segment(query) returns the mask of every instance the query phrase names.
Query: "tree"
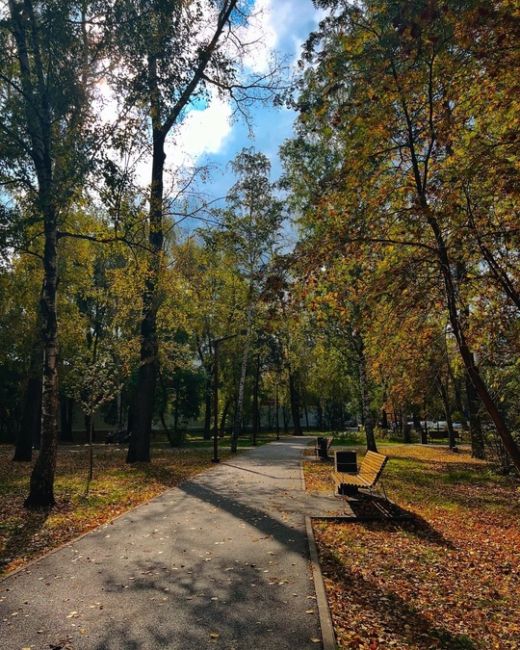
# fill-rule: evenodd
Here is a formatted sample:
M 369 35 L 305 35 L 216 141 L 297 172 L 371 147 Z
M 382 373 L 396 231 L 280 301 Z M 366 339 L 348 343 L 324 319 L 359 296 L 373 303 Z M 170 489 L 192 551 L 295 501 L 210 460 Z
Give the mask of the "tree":
M 54 504 L 53 484 L 56 461 L 58 397 L 57 362 L 58 354 L 57 281 L 59 230 L 72 201 L 80 190 L 92 160 L 91 80 L 97 70 L 91 44 L 99 39 L 94 30 L 87 27 L 87 16 L 95 3 L 69 1 L 60 3 L 28 0 L 8 0 L 8 18 L 2 21 L 0 39 L 4 56 L 0 69 L 3 91 L 1 100 L 3 117 L 0 146 L 3 159 L 10 162 L 1 169 L 3 179 L 9 181 L 12 192 L 19 191 L 43 230 L 42 262 L 44 274 L 40 303 L 43 361 L 41 450 L 31 476 L 30 491 L 25 503 L 29 508 L 48 507 Z
M 279 229 L 283 219 L 283 210 L 281 201 L 275 197 L 273 184 L 269 181 L 270 163 L 266 156 L 251 149 L 243 149 L 232 162 L 232 167 L 237 179 L 227 196 L 225 209 L 217 213 L 222 219 L 221 237 L 224 244 L 231 253 L 235 267 L 247 286 L 247 297 L 245 307 L 245 320 L 247 331 L 244 341 L 231 446 L 232 451 L 236 453 L 238 437 L 242 426 L 244 395 L 248 361 L 260 299 L 268 273 L 269 263 L 277 242 Z
M 249 103 L 252 99 L 249 88 L 266 89 L 265 79 L 258 84 L 239 81 L 240 63 L 244 50 L 235 31 L 236 24 L 247 21 L 248 3 L 237 0 L 210 0 L 206 3 L 180 3 L 175 0 L 155 0 L 144 5 L 137 0 L 117 0 L 114 9 L 115 20 L 121 27 L 116 34 L 115 47 L 123 72 L 115 82 L 132 104 L 136 103 L 144 114 L 146 126 L 150 131 L 152 155 L 148 205 L 148 240 L 149 254 L 142 299 L 141 338 L 141 357 L 134 399 L 134 420 L 127 461 L 150 461 L 150 439 L 158 361 L 157 315 L 161 304 L 159 288 L 164 261 L 164 222 L 169 209 L 164 186 L 166 157 L 165 147 L 168 136 L 182 121 L 194 101 L 210 101 L 212 89 L 229 93 L 235 101 Z
M 435 271 L 436 282 L 463 365 L 516 467 L 520 470 L 520 452 L 482 368 L 477 367 L 473 348 L 478 345 L 474 326 L 475 312 L 465 313 L 465 307 L 488 293 L 488 282 L 502 284 L 501 302 L 512 297 L 498 271 L 481 278 L 476 296 L 475 285 L 457 283 L 455 269 L 461 261 L 477 276 L 482 259 L 492 265 L 468 237 L 468 207 L 464 190 L 466 165 L 461 162 L 475 145 L 474 126 L 485 123 L 488 130 L 480 129 L 480 146 L 489 135 L 507 156 L 510 148 L 511 124 L 505 130 L 509 135 L 492 130 L 480 87 L 487 68 L 467 43 L 467 22 L 477 29 L 474 3 L 411 3 L 376 0 L 356 4 L 340 1 L 319 0 L 316 5 L 331 11 L 317 32 L 310 37 L 303 57 L 308 64 L 297 103 L 300 113 L 297 138 L 285 151 L 294 159 L 291 174 L 305 200 L 320 217 L 315 229 L 327 238 L 322 246 L 331 256 L 338 253 L 380 260 L 389 276 L 413 255 Z M 517 235 L 508 222 L 500 221 L 506 227 L 501 237 L 496 231 L 485 241 L 501 243 L 496 255 L 505 255 Z M 501 77 L 501 97 L 511 111 L 516 106 L 509 71 L 502 74 L 494 69 Z M 303 184 L 313 171 L 315 176 L 309 185 L 317 190 L 313 198 Z M 511 16 L 511 7 L 505 2 L 498 11 Z M 401 288 L 409 285 L 410 277 L 401 276 Z M 478 306 L 490 316 L 489 308 L 482 300 Z M 494 15 L 490 3 L 479 3 Z M 509 180 L 517 173 L 510 171 Z

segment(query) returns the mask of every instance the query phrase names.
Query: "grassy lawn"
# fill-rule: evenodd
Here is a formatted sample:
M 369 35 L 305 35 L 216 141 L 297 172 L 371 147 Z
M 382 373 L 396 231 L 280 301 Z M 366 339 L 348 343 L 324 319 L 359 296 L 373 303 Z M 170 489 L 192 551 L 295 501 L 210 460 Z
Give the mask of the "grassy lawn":
M 118 445 L 99 445 L 95 447 L 94 477 L 88 498 L 83 497 L 87 473 L 87 446 L 63 447 L 59 448 L 55 493 L 58 506 L 49 513 L 29 513 L 23 507 L 23 501 L 27 493 L 31 465 L 27 463 L 12 463 L 12 446 L 0 446 L 0 575 L 21 566 L 29 560 L 76 537 L 172 487 L 211 466 L 212 449 L 208 444 L 189 445 L 175 450 L 165 445 L 158 445 L 152 449 L 153 460 L 151 464 L 141 464 L 129 465 L 125 464 L 126 448 Z M 220 457 L 225 458 L 230 454 L 223 444 Z
M 335 523 L 315 520 L 314 525 L 328 596 L 339 647 L 369 650 L 392 648 L 407 649 L 520 649 L 520 481 L 496 475 L 486 463 L 472 459 L 467 452 L 455 454 L 441 448 L 404 445 L 381 446 L 380 451 L 391 457 L 383 476 L 389 497 L 414 515 L 411 522 Z M 307 489 L 331 492 L 333 488 L 330 480 L 331 464 L 308 462 L 304 467 Z
M 201 434 L 193 434 L 187 433 L 185 445 L 191 448 L 213 448 L 213 439 L 205 440 Z M 257 447 L 276 440 L 276 434 L 272 432 L 263 432 L 258 434 L 257 439 Z M 238 448 L 250 448 L 252 445 L 250 434 L 239 437 L 238 442 Z M 228 435 L 219 438 L 219 447 L 225 450 L 230 448 L 231 437 Z

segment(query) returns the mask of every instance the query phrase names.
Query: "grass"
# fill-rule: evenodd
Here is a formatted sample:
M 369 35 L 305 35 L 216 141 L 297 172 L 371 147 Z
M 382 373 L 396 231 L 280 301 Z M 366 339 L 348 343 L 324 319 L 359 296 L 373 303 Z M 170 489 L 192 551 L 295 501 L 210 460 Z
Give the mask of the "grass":
M 360 650 L 391 648 L 420 650 L 434 648 L 469 650 L 511 650 L 520 648 L 520 602 L 517 595 L 520 591 L 520 484 L 515 478 L 496 475 L 490 465 L 471 458 L 467 452 L 453 453 L 438 446 L 401 445 L 379 445 L 390 458 L 383 475 L 388 496 L 411 514 L 410 522 L 389 522 L 347 523 L 315 521 L 314 528 L 339 647 Z M 331 464 L 308 462 L 304 467 L 307 489 L 332 492 Z
M 59 450 L 55 486 L 57 505 L 51 512 L 35 513 L 25 511 L 23 501 L 27 495 L 31 463 L 15 463 L 11 461 L 13 451 L 11 446 L 0 445 L 0 576 L 22 566 L 31 560 L 110 520 L 128 510 L 156 496 L 165 490 L 212 466 L 213 440 L 204 440 L 202 435 L 188 434 L 182 447 L 172 449 L 166 441 L 156 440 L 152 450 L 152 463 L 126 465 L 126 446 L 98 444 L 94 446 L 94 477 L 88 497 L 84 496 L 87 475 L 88 447 L 83 445 L 62 446 Z M 230 436 L 219 437 L 219 456 L 223 459 L 229 456 Z M 263 445 L 276 439 L 275 433 L 263 433 L 258 436 L 257 445 Z M 243 449 L 251 446 L 251 438 L 239 437 L 238 448 Z
M 188 433 L 186 436 L 185 445 L 191 448 L 213 448 L 213 439 L 205 440 L 201 434 L 192 434 Z M 257 446 L 260 446 L 276 440 L 276 434 L 272 432 L 263 432 L 258 434 L 257 439 Z M 252 444 L 250 435 L 238 437 L 238 448 L 250 448 Z M 219 447 L 223 449 L 229 449 L 231 441 L 230 434 L 219 438 Z
M 30 560 L 58 546 L 140 504 L 211 466 L 212 448 L 206 445 L 191 445 L 176 449 L 163 445 L 152 448 L 153 463 L 129 465 L 125 464 L 126 448 L 115 445 L 95 445 L 94 477 L 88 497 L 84 496 L 87 473 L 88 454 L 86 446 L 61 447 L 59 451 L 55 487 L 56 507 L 50 512 L 27 512 L 23 507 L 23 500 L 27 494 L 31 463 L 12 463 L 12 447 L 0 446 L 0 575 L 22 566 Z M 221 458 L 227 457 L 230 453 L 222 447 Z

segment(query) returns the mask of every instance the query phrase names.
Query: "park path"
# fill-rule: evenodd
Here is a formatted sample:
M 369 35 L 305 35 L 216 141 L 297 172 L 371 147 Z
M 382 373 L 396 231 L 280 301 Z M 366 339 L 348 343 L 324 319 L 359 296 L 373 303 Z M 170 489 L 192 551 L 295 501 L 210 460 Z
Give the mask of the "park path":
M 323 514 L 337 507 L 333 498 L 305 496 L 301 483 L 300 459 L 309 438 L 291 438 L 244 452 L 101 527 L 0 583 L 0 649 L 7 650 L 66 648 L 77 650 L 153 650 L 157 649 L 298 650 L 321 647 L 316 600 L 309 563 L 304 516 Z

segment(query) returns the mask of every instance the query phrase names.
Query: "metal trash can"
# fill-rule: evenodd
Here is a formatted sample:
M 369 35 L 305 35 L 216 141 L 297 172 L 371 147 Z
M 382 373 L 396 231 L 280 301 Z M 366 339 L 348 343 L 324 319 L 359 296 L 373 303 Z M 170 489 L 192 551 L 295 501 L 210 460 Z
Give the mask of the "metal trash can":
M 318 437 L 317 440 L 317 450 L 318 458 L 324 460 L 328 459 L 328 452 L 327 447 L 328 443 L 327 438 L 323 437 Z
M 335 471 L 342 473 L 350 473 L 354 474 L 357 473 L 357 453 L 350 451 L 343 451 L 337 450 L 334 455 L 335 463 Z

